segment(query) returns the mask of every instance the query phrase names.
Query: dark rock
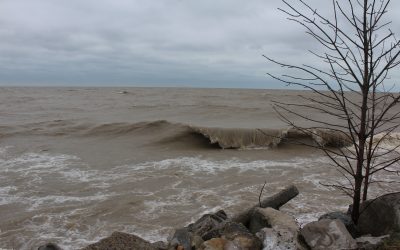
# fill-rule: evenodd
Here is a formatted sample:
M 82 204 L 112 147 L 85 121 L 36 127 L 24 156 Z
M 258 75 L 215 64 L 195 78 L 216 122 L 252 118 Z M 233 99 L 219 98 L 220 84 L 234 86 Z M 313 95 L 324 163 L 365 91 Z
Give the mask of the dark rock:
M 48 243 L 44 245 L 39 247 L 38 250 L 63 250 L 56 244 L 52 243 Z
M 357 231 L 356 226 L 351 218 L 351 217 L 349 214 L 341 212 L 330 212 L 332 213 L 328 213 L 321 216 L 318 220 L 327 219 L 333 220 L 337 219 L 341 220 L 346 227 L 346 228 L 352 236 L 354 238 L 356 238 L 357 234 Z
M 189 231 L 188 228 L 182 228 L 176 230 L 170 242 L 170 246 L 175 247 L 182 246 L 185 250 L 188 249 L 190 250 L 192 247 L 192 235 Z
M 130 234 L 119 232 L 114 232 L 111 236 L 103 239 L 96 243 L 89 245 L 81 250 L 109 250 L 114 249 L 135 250 L 159 250 L 150 243 L 137 236 Z
M 386 236 L 377 237 L 363 236 L 356 239 L 357 245 L 358 245 L 358 249 L 367 250 L 375 250 L 382 246 L 384 242 L 385 239 L 389 238 L 389 235 L 384 235 Z
M 367 201 L 361 204 L 360 211 L 360 215 L 358 223 L 358 230 L 361 235 L 371 234 L 373 236 L 380 236 L 392 233 L 393 232 L 400 231 L 400 191 L 399 193 L 395 193 L 381 196 L 376 199 Z
M 300 231 L 301 234 L 308 245 L 314 250 L 326 250 L 349 249 L 357 249 L 357 244 L 348 231 L 342 221 L 337 219 L 335 220 L 322 219 L 322 220 L 315 222 L 310 223 L 304 226 Z
M 220 225 L 222 223 L 226 220 L 227 220 L 227 215 L 222 209 L 214 214 L 206 214 L 204 215 L 198 220 L 194 223 L 190 224 L 188 227 L 189 232 L 190 232 L 203 238 L 203 240 L 208 240 L 215 237 L 218 237 L 218 234 L 210 233 L 216 230 Z

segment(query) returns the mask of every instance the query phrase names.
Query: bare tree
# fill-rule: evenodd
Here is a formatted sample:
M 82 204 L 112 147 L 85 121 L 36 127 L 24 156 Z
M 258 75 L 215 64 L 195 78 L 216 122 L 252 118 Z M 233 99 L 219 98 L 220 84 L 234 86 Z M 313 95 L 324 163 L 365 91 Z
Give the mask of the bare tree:
M 335 166 L 348 182 L 342 183 L 330 184 L 351 196 L 353 201 L 352 219 L 357 223 L 360 213 L 360 202 L 367 199 L 369 184 L 380 181 L 373 178 L 376 173 L 383 171 L 399 174 L 398 162 L 400 161 L 399 145 L 388 148 L 382 144 L 393 137 L 400 125 L 400 112 L 394 109 L 399 103 L 400 96 L 395 91 L 395 84 L 390 82 L 390 71 L 399 65 L 400 44 L 389 27 L 390 22 L 385 21 L 385 15 L 388 11 L 390 0 L 358 0 L 332 1 L 332 15 L 328 17 L 302 0 L 282 0 L 286 7 L 279 10 L 286 14 L 289 20 L 296 22 L 305 28 L 307 33 L 322 46 L 322 52 L 310 51 L 325 66 L 287 64 L 265 56 L 270 61 L 285 68 L 290 73 L 282 75 L 269 74 L 271 77 L 287 84 L 311 90 L 315 95 L 299 95 L 304 101 L 297 103 L 289 103 L 275 102 L 275 108 L 282 119 L 299 131 L 309 134 L 317 138 L 328 128 L 330 133 L 343 138 L 350 146 L 338 148 L 331 148 L 318 141 L 313 146 L 318 147 L 330 158 Z M 306 127 L 297 125 L 290 116 L 306 120 L 312 126 Z M 330 119 L 315 119 L 311 114 L 324 112 Z M 304 112 L 299 111 L 299 106 Z

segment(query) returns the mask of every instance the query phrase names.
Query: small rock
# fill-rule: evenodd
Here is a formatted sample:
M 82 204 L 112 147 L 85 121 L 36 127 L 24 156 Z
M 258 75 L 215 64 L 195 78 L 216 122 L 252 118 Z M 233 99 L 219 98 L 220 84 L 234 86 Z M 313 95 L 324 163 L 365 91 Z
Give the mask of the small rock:
M 44 245 L 39 247 L 38 250 L 62 250 L 57 244 L 53 243 L 48 243 Z
M 269 207 L 267 208 L 259 208 L 255 209 L 253 214 L 250 220 L 249 229 L 251 233 L 255 234 L 263 228 L 267 227 L 271 227 L 279 225 L 279 226 L 284 227 L 293 231 L 293 233 L 298 232 L 299 228 L 294 218 L 278 210 Z
M 354 238 L 356 238 L 357 234 L 357 230 L 355 225 L 350 215 L 342 212 L 330 212 L 332 213 L 328 213 L 321 216 L 318 220 L 327 219 L 328 219 L 332 220 L 337 219 L 341 220 L 346 227 L 346 228 L 352 236 Z
M 374 250 L 379 248 L 379 247 L 383 245 L 383 241 L 391 236 L 387 235 L 385 235 L 380 237 L 363 236 L 356 239 L 357 244 L 359 249 L 368 250 Z
M 139 249 L 142 250 L 159 250 L 148 242 L 137 236 L 130 234 L 119 232 L 114 232 L 111 236 L 103 239 L 96 243 L 89 245 L 81 250 L 107 250 L 114 249 L 135 250 Z
M 369 200 L 361 204 L 360 211 L 360 216 L 358 222 L 358 230 L 361 235 L 371 234 L 373 236 L 379 236 L 389 234 L 393 232 L 400 231 L 400 192 L 398 193 L 390 194 L 381 196 L 374 200 Z
M 300 231 L 306 242 L 313 250 L 326 250 L 349 249 L 357 249 L 357 244 L 348 231 L 342 221 L 338 220 L 339 219 L 334 220 L 322 219 L 322 220 L 315 222 L 310 223 L 304 226 Z

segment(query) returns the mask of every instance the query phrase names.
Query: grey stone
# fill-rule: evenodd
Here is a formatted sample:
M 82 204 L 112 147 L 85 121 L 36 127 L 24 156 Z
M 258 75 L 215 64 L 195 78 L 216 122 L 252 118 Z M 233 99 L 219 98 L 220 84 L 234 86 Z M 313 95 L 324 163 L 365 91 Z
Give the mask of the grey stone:
M 89 245 L 81 250 L 107 250 L 114 249 L 135 250 L 159 250 L 150 243 L 137 236 L 130 234 L 119 232 L 114 232 L 111 236 L 103 239 L 96 243 Z
M 315 222 L 310 223 L 304 226 L 300 231 L 301 234 L 308 245 L 314 250 L 326 250 L 349 249 L 357 249 L 357 244 L 348 231 L 342 221 L 338 220 L 339 219 L 334 220 L 322 219 L 322 220 Z
M 351 218 L 351 217 L 349 214 L 341 212 L 329 212 L 331 213 L 327 213 L 321 216 L 318 220 L 326 219 L 330 219 L 332 220 L 337 219 L 341 220 L 346 227 L 346 228 L 352 236 L 354 239 L 357 235 L 357 231 L 356 226 Z
M 400 193 L 395 193 L 393 194 L 384 195 L 373 200 L 369 200 L 361 204 L 360 211 L 360 216 L 358 222 L 358 230 L 361 235 L 371 234 L 373 236 L 379 236 L 389 234 L 396 231 L 400 231 Z

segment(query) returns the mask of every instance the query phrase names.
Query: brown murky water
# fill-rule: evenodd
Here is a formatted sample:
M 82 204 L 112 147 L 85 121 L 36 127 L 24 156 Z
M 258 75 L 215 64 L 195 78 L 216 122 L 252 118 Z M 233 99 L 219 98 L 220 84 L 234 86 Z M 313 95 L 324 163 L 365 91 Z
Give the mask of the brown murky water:
M 0 88 L 0 248 L 13 249 L 31 249 L 51 240 L 67 249 L 77 249 L 108 235 L 117 230 L 137 234 L 151 241 L 162 240 L 176 227 L 183 226 L 199 217 L 206 212 L 224 209 L 230 214 L 257 203 L 259 190 L 266 179 L 265 195 L 272 194 L 292 182 L 299 187 L 301 194 L 285 206 L 284 210 L 294 215 L 301 224 L 314 219 L 323 213 L 339 209 L 346 209 L 350 200 L 338 192 L 320 184 L 342 178 L 322 154 L 310 148 L 266 139 L 252 140 L 239 149 L 221 149 L 218 144 L 231 145 L 244 142 L 253 136 L 252 131 L 257 128 L 284 131 L 287 127 L 277 116 L 270 105 L 272 100 L 296 100 L 299 93 L 310 94 L 306 92 L 278 90 L 196 89 L 154 88 Z M 373 188 L 372 195 L 397 188 L 389 184 L 382 184 Z M 389 180 L 395 180 L 396 176 L 382 176 Z M 312 117 L 327 117 L 322 112 Z

